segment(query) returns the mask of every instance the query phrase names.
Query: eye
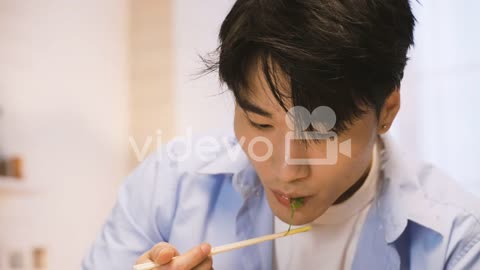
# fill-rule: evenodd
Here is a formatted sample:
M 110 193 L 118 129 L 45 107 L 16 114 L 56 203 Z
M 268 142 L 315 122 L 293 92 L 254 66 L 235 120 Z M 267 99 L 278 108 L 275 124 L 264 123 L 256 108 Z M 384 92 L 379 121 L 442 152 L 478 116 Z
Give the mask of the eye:
M 256 123 L 252 121 L 249 121 L 250 125 L 257 129 L 262 130 L 264 130 L 272 128 L 273 126 L 269 124 L 264 124 Z

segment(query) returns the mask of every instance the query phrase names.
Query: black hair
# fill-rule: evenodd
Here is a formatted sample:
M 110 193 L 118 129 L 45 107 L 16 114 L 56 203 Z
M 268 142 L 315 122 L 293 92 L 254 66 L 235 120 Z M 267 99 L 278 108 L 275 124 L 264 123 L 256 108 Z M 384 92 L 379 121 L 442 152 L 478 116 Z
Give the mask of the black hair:
M 349 124 L 368 110 L 374 109 L 378 115 L 386 99 L 400 84 L 407 61 L 407 51 L 413 43 L 413 34 L 415 19 L 408 0 L 237 0 L 223 22 L 219 34 L 219 45 L 216 59 L 207 60 L 207 71 L 218 71 L 220 79 L 233 93 L 240 108 L 248 99 L 248 93 L 256 89 L 250 89 L 248 75 L 253 67 L 258 63 L 273 95 L 278 103 L 287 111 L 286 104 L 288 100 L 294 106 L 303 106 L 311 111 L 319 106 L 328 106 L 335 111 L 337 119 L 335 130 L 341 132 L 347 129 Z M 278 74 L 285 74 L 289 81 L 290 90 L 288 94 L 280 90 Z

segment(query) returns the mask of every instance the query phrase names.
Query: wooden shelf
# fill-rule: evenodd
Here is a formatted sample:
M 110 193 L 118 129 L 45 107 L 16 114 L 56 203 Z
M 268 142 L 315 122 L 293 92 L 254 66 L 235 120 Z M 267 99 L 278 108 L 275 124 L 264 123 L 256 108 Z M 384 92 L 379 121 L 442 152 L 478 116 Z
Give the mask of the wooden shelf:
M 0 195 L 8 194 L 17 195 L 26 195 L 35 193 L 35 189 L 32 185 L 28 184 L 25 179 L 19 180 L 15 178 L 10 177 L 0 176 Z

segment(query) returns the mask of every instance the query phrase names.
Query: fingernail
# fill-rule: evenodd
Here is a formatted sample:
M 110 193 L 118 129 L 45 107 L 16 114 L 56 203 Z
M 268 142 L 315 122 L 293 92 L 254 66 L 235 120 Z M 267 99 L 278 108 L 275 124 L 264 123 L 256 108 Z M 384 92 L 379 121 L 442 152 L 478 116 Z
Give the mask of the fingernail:
M 211 250 L 211 246 L 209 244 L 205 243 L 200 246 L 200 247 L 202 251 L 203 251 L 205 255 L 209 255 Z

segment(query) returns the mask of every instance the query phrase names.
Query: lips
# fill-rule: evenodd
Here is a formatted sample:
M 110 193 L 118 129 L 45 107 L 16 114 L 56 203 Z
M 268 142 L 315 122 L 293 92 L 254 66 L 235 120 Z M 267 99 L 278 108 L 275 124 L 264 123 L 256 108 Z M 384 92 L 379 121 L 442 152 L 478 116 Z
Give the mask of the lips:
M 290 203 L 292 198 L 304 198 L 304 205 L 307 200 L 309 198 L 304 196 L 290 195 L 290 196 L 280 192 L 272 190 L 273 193 L 278 202 L 283 205 L 287 207 L 290 207 Z
M 291 206 L 290 205 L 290 198 L 287 197 L 287 196 L 274 192 L 274 194 L 278 202 L 283 205 L 287 207 Z

